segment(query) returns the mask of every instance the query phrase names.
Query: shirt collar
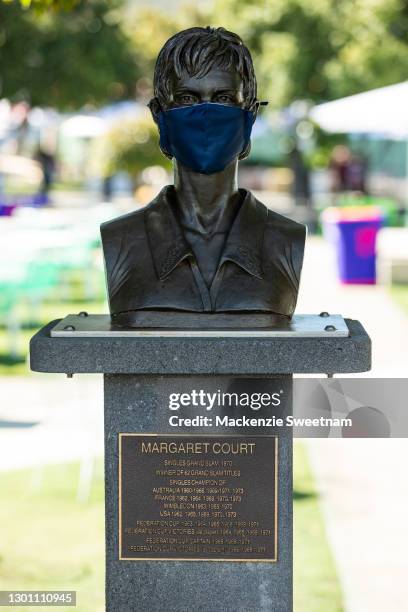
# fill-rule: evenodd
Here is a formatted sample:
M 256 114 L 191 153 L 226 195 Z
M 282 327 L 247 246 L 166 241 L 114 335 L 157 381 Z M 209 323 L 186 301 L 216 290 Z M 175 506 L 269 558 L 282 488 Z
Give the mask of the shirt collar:
M 165 279 L 185 258 L 194 257 L 191 247 L 186 240 L 174 210 L 174 186 L 165 186 L 146 210 L 146 225 L 150 248 L 157 275 L 161 280 Z M 266 207 L 254 198 L 252 194 L 244 189 L 240 189 L 243 200 L 228 235 L 220 260 L 219 267 L 226 261 L 232 261 L 248 273 L 258 278 L 263 279 L 262 262 L 262 250 L 264 229 L 268 212 Z
M 263 278 L 262 262 L 262 255 L 263 239 L 268 211 L 266 207 L 261 203 L 247 190 L 240 189 L 243 201 L 239 210 L 234 220 L 226 241 L 219 265 L 229 260 L 238 265 L 251 275 L 261 279 Z

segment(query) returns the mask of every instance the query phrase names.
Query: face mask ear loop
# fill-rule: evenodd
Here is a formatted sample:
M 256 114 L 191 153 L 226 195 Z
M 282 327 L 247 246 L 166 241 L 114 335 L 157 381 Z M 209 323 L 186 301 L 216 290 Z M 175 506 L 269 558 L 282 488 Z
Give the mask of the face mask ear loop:
M 251 104 L 251 105 L 248 110 L 250 110 L 254 114 L 255 120 L 258 114 L 259 110 L 261 106 L 267 106 L 269 103 L 269 101 L 261 101 L 257 99 Z

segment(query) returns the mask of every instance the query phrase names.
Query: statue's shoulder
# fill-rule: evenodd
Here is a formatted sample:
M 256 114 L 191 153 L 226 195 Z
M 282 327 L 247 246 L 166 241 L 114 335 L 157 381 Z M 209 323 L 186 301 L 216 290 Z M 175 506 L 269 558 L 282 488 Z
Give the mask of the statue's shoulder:
M 134 211 L 125 214 L 108 221 L 101 224 L 100 228 L 102 239 L 103 241 L 112 240 L 118 237 L 122 237 L 130 232 L 135 235 L 140 232 L 144 232 L 145 224 L 145 218 L 146 214 L 160 206 L 161 200 L 161 194 L 158 194 L 150 203 Z
M 264 208 L 267 208 L 266 229 L 271 231 L 278 232 L 289 239 L 294 240 L 304 241 L 307 233 L 307 229 L 305 225 L 274 211 L 267 207 Z
M 266 207 L 263 203 L 256 200 L 256 206 L 261 207 L 263 212 L 264 224 L 263 242 L 264 246 L 264 255 L 265 261 L 271 261 L 275 262 L 282 261 L 282 253 L 285 253 L 285 257 L 289 259 L 293 268 L 297 271 L 297 275 L 300 276 L 300 271 L 302 266 L 307 230 L 306 226 Z
M 252 210 L 255 211 L 256 217 L 264 226 L 266 231 L 270 230 L 283 235 L 295 237 L 299 239 L 306 236 L 307 229 L 305 225 L 297 222 L 288 217 L 276 212 L 257 199 L 254 194 L 250 192 L 246 192 L 247 196 L 249 196 L 249 200 Z
M 262 257 L 262 266 L 265 277 L 271 284 L 272 289 L 278 281 L 278 288 L 274 296 L 277 301 L 275 306 L 278 312 L 293 315 L 297 299 L 303 262 L 307 227 L 266 207 L 263 209 L 264 223 Z M 258 202 L 259 205 L 265 207 L 262 203 Z

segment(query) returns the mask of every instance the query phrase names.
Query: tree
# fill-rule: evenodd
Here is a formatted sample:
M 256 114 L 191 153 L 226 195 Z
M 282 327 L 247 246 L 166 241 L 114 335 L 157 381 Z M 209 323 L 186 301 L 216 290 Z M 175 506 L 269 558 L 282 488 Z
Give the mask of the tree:
M 271 100 L 271 106 L 280 107 L 300 98 L 318 102 L 356 93 L 364 90 L 405 80 L 408 72 L 408 8 L 405 0 L 292 0 L 216 0 L 214 14 L 218 22 L 239 33 L 252 50 L 260 83 L 260 93 Z
M 148 111 L 142 115 L 133 119 L 126 119 L 114 124 L 109 131 L 94 142 L 92 155 L 93 163 L 93 173 L 103 177 L 109 177 L 121 171 L 127 172 L 131 177 L 136 178 L 146 168 L 150 166 L 161 166 L 168 169 L 171 165 L 169 161 L 161 152 L 159 146 L 159 140 L 157 127 L 154 123 Z
M 0 96 L 28 95 L 34 104 L 49 104 L 64 109 L 77 107 L 87 103 L 98 104 L 110 99 L 133 96 L 135 82 L 137 97 L 146 99 L 151 95 L 152 77 L 156 56 L 165 40 L 180 29 L 198 25 L 221 25 L 239 33 L 252 51 L 259 82 L 259 96 L 271 100 L 270 109 L 285 106 L 297 99 L 309 99 L 314 103 L 405 80 L 408 73 L 408 5 L 406 0 L 274 0 L 215 0 L 213 5 L 191 2 L 177 11 L 158 9 L 132 8 L 132 3 L 122 4 L 121 0 L 31 0 L 32 10 L 23 10 L 17 0 L 6 4 L 0 0 L 0 73 L 2 77 Z
M 75 109 L 87 104 L 95 105 L 118 99 L 133 97 L 135 84 L 139 69 L 128 39 L 120 25 L 121 0 L 82 0 L 68 12 L 50 12 L 39 14 L 31 10 L 23 10 L 18 2 L 0 3 L 0 97 L 25 98 L 33 105 L 53 106 L 61 110 Z
M 130 8 L 126 13 L 126 18 L 123 24 L 123 28 L 130 39 L 141 70 L 142 76 L 137 84 L 137 96 L 146 101 L 152 96 L 152 89 L 154 68 L 157 56 L 162 46 L 172 35 L 181 30 L 195 26 L 206 26 L 211 22 L 212 14 L 210 9 L 193 3 L 184 5 L 182 10 L 169 12 L 161 9 L 144 7 Z
M 80 0 L 19 0 L 22 7 L 27 8 L 34 8 L 38 12 L 42 12 L 50 9 L 58 11 L 59 10 L 69 10 L 79 3 Z M 3 3 L 8 4 L 12 2 L 12 0 L 1 0 Z

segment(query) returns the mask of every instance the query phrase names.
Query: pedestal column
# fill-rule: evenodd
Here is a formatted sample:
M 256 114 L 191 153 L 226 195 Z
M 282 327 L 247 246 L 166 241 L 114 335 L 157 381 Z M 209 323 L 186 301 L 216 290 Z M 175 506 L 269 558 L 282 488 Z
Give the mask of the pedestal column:
M 106 486 L 106 599 L 108 612 L 160 612 L 166 609 L 175 612 L 198 608 L 201 612 L 230 611 L 288 612 L 292 607 L 292 438 L 289 428 L 278 433 L 275 427 L 239 426 L 216 426 L 216 417 L 230 416 L 238 420 L 245 416 L 250 419 L 267 418 L 290 409 L 291 395 L 291 376 L 254 379 L 227 377 L 105 375 L 105 464 Z M 224 523 L 233 526 L 235 522 L 257 522 L 259 502 L 264 505 L 271 518 L 262 525 L 262 518 L 256 529 L 268 532 L 276 511 L 276 532 L 266 536 L 249 536 L 250 545 L 264 545 L 269 560 L 245 561 L 241 559 L 245 545 L 237 546 L 238 552 L 232 554 L 240 560 L 229 561 L 219 545 L 209 560 L 120 560 L 120 534 L 126 540 L 125 525 L 119 521 L 119 437 L 121 433 L 150 433 L 169 434 L 168 440 L 237 441 L 259 445 L 259 437 L 269 437 L 262 455 L 267 464 L 258 465 L 258 454 L 237 457 L 228 453 L 222 456 L 241 468 L 241 477 L 226 479 L 231 499 L 234 486 L 239 489 L 244 482 L 243 495 L 248 503 L 245 512 L 240 511 L 245 501 L 231 504 L 233 513 L 238 510 L 237 517 L 223 519 Z M 242 397 L 245 392 L 282 393 L 282 407 L 257 410 L 248 407 L 214 408 L 210 411 L 187 407 L 176 412 L 168 409 L 170 394 L 190 393 L 193 388 L 208 393 L 239 393 Z M 211 420 L 212 425 L 203 427 L 173 427 L 169 425 L 169 417 L 183 418 L 199 414 Z M 141 510 L 135 519 L 159 520 L 158 512 L 165 504 L 153 501 L 152 489 L 157 482 L 152 478 L 147 511 Z M 134 472 L 134 483 L 126 490 L 122 487 L 122 507 L 131 503 L 132 491 L 137 496 L 138 474 Z M 182 558 L 200 559 L 202 552 L 186 553 L 176 545 L 177 552 L 169 553 Z M 163 453 L 157 462 L 183 457 L 193 458 L 191 454 Z M 191 520 L 194 530 L 201 523 L 196 510 L 196 517 Z M 212 504 L 204 501 L 204 505 L 213 515 Z M 276 501 L 272 488 L 275 478 L 276 468 Z M 177 521 L 177 509 L 168 519 Z M 265 483 L 265 491 L 258 490 L 258 483 Z M 209 487 L 193 486 L 196 492 Z M 129 462 L 122 449 L 122 461 Z M 130 549 L 123 545 L 122 556 Z M 276 440 L 276 465 L 273 444 Z M 256 559 L 259 555 L 253 552 L 249 556 Z M 271 554 L 275 537 L 276 550 Z M 182 513 L 188 519 L 188 508 Z M 147 554 L 134 552 L 135 557 Z M 189 535 L 189 541 L 194 541 L 194 535 Z M 212 547 L 200 546 L 201 551 Z M 166 550 L 166 543 L 158 548 Z M 233 534 L 225 539 L 231 541 Z

